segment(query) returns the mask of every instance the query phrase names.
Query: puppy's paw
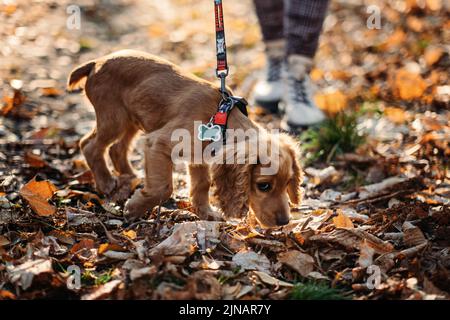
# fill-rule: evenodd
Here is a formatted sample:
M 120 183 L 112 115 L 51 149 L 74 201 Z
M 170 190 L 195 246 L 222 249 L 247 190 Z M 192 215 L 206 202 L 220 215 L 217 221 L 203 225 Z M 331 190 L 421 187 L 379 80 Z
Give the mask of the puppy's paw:
M 148 204 L 143 197 L 140 190 L 137 190 L 130 199 L 126 202 L 125 206 L 124 215 L 125 219 L 130 222 L 145 216 L 146 213 L 152 209 L 152 208 L 148 206 Z
M 109 177 L 105 179 L 102 179 L 96 182 L 96 188 L 103 194 L 107 196 L 111 196 L 113 192 L 116 188 L 118 184 L 118 179 L 115 177 Z
M 215 210 L 208 204 L 209 205 L 205 205 L 201 206 L 195 208 L 195 211 L 198 216 L 201 220 L 218 221 L 222 221 L 223 219 L 222 215 L 219 211 Z
M 111 197 L 113 202 L 123 202 L 127 200 L 129 198 L 141 181 L 142 180 L 133 175 L 122 175 L 118 177 L 117 187 L 114 191 Z

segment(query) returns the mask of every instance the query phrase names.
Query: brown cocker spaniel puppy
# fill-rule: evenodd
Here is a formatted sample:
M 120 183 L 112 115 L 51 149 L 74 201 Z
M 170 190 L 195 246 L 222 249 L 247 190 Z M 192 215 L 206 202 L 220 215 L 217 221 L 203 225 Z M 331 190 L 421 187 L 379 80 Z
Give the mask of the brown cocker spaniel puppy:
M 171 138 L 173 132 L 178 129 L 188 130 L 191 137 L 197 137 L 194 121 L 208 122 L 217 109 L 222 97 L 217 86 L 185 72 L 171 63 L 146 53 L 128 50 L 123 50 L 86 63 L 73 70 L 68 81 L 69 90 L 84 88 L 87 96 L 95 109 L 97 125 L 95 129 L 81 140 L 80 147 L 93 174 L 98 190 L 106 195 L 126 199 L 131 191 L 130 183 L 137 177 L 128 160 L 130 144 L 138 131 L 145 131 L 145 177 L 143 189 L 136 190 L 130 200 L 126 203 L 125 214 L 130 220 L 139 217 L 170 198 L 173 190 L 172 181 L 172 149 L 176 143 Z M 271 227 L 288 224 L 290 215 L 289 200 L 297 205 L 301 198 L 300 188 L 302 175 L 297 159 L 297 144 L 287 135 L 271 135 L 237 110 L 232 110 L 228 119 L 228 129 L 252 129 L 258 133 L 257 138 L 268 145 L 278 145 L 269 162 L 261 160 L 259 154 L 255 163 L 207 164 L 190 164 L 191 194 L 193 206 L 200 218 L 205 219 L 213 213 L 209 203 L 209 190 L 211 185 L 215 185 L 215 193 L 225 218 L 245 216 L 250 208 L 262 226 Z M 105 161 L 105 154 L 107 149 L 117 175 L 112 174 Z M 278 170 L 272 174 L 265 174 L 263 169 L 275 165 Z M 209 143 L 201 141 L 201 148 L 206 148 Z M 250 151 L 246 151 L 245 158 L 249 158 Z

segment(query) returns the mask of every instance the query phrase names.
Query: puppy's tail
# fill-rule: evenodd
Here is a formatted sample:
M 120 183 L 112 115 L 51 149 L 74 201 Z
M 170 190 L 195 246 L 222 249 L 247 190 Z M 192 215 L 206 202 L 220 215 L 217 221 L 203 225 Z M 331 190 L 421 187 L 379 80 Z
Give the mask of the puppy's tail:
M 94 61 L 90 61 L 74 69 L 71 73 L 69 77 L 67 85 L 67 89 L 69 92 L 80 91 L 85 88 L 84 87 L 88 76 L 95 72 L 95 68 L 96 62 Z

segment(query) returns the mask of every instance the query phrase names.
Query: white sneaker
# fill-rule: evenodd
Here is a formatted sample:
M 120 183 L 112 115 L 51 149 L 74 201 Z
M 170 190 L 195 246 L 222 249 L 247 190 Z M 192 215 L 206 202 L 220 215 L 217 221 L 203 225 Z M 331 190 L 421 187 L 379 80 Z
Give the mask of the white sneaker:
M 312 59 L 298 55 L 293 55 L 288 57 L 287 66 L 287 72 L 285 82 L 283 100 L 285 107 L 285 114 L 282 122 L 285 129 L 295 129 L 320 123 L 325 119 L 324 113 L 318 108 L 313 99 L 313 89 L 308 72 L 312 65 Z
M 281 100 L 284 92 L 283 89 L 282 74 L 284 55 L 285 40 L 278 40 L 266 43 L 266 56 L 267 64 L 265 77 L 256 83 L 253 94 L 253 99 L 256 105 L 258 105 L 271 112 L 276 113 L 278 109 L 278 104 Z

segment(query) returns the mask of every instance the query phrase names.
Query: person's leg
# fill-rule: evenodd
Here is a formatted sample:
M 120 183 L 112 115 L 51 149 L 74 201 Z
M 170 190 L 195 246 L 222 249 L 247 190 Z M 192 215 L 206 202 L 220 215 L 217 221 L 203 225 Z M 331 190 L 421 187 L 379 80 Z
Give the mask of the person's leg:
M 284 22 L 284 5 L 283 0 L 254 0 L 255 7 L 265 46 L 267 69 L 265 76 L 255 85 L 254 96 L 255 103 L 273 112 L 276 112 L 278 103 L 281 99 L 283 92 L 281 80 L 282 64 L 285 57 Z
M 293 128 L 301 126 L 306 126 L 321 122 L 325 118 L 323 114 L 314 103 L 311 85 L 308 74 L 312 66 L 312 61 L 317 49 L 320 35 L 328 6 L 328 0 L 285 0 L 285 13 L 284 32 L 286 40 L 287 72 L 285 90 L 283 99 L 285 103 L 285 115 L 284 122 L 288 127 Z
M 313 58 L 316 52 L 320 35 L 328 6 L 328 0 L 285 0 L 284 13 L 285 17 L 284 28 L 284 34 L 287 41 L 287 55 L 300 55 Z
M 283 0 L 254 0 L 255 7 L 257 16 L 261 27 L 261 31 L 265 42 L 268 42 L 276 40 L 283 39 L 284 35 L 284 27 L 283 23 L 284 15 L 284 7 Z

